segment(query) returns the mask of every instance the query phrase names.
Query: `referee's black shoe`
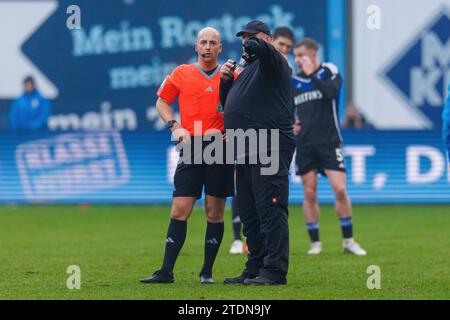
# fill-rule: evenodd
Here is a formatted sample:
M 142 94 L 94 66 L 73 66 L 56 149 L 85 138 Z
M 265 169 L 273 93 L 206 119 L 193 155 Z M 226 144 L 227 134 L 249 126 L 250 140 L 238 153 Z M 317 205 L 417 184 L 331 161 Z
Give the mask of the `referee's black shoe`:
M 250 279 L 245 279 L 244 283 L 242 284 L 247 285 L 286 285 L 286 281 L 275 281 L 265 277 L 261 276 L 257 276 L 256 278 Z
M 140 280 L 141 283 L 173 283 L 174 281 L 174 279 L 173 272 L 164 272 L 160 270 L 159 270 L 155 272 L 151 277 L 143 279 Z
M 256 275 L 249 274 L 245 270 L 240 276 L 232 278 L 225 278 L 223 283 L 226 284 L 244 284 L 245 280 L 249 279 L 253 279 L 257 277 Z

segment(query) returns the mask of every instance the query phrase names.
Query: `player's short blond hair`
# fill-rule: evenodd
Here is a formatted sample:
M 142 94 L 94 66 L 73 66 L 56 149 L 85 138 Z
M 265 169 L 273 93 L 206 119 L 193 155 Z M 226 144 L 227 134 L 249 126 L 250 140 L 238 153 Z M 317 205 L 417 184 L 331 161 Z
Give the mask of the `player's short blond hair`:
M 304 39 L 296 43 L 295 48 L 305 47 L 306 49 L 318 52 L 319 48 L 317 41 L 312 38 L 304 38 Z

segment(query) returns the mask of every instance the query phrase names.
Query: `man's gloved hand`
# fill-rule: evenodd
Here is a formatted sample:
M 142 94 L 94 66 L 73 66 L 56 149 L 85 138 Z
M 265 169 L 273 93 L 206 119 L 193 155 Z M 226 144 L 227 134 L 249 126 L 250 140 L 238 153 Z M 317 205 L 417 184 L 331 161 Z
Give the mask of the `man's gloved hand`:
M 256 37 L 250 37 L 248 41 L 243 44 L 243 49 L 244 53 L 243 58 L 248 62 L 250 62 L 256 59 L 257 59 L 255 47 L 258 46 L 258 41 Z

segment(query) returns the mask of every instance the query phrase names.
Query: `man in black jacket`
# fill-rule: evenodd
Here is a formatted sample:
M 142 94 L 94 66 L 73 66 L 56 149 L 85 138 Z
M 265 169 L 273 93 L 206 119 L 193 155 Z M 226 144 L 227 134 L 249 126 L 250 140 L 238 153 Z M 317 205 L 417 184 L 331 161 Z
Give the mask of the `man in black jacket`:
M 288 178 L 289 168 L 295 148 L 295 140 L 292 130 L 292 110 L 291 71 L 286 59 L 272 46 L 272 39 L 269 28 L 262 21 L 250 21 L 237 36 L 243 38 L 244 62 L 240 64 L 234 76 L 234 63 L 230 59 L 221 69 L 221 85 L 220 89 L 221 101 L 225 111 L 225 127 L 227 131 L 241 129 L 247 132 L 254 130 L 259 134 L 258 147 L 258 159 L 255 164 L 249 159 L 253 156 L 250 151 L 253 141 L 248 143 L 244 154 L 237 154 L 236 181 L 237 200 L 243 225 L 243 232 L 246 237 L 249 251 L 246 267 L 240 277 L 224 279 L 225 284 L 240 283 L 249 285 L 286 284 L 286 276 L 288 269 L 289 247 L 288 206 L 289 183 Z M 267 143 L 271 156 L 276 154 L 279 161 L 275 174 L 268 175 L 263 172 L 268 167 L 261 160 L 261 154 L 268 151 L 262 146 Z M 260 132 L 265 129 L 279 138 L 274 144 L 273 140 L 262 142 Z M 244 164 L 238 160 L 246 159 Z

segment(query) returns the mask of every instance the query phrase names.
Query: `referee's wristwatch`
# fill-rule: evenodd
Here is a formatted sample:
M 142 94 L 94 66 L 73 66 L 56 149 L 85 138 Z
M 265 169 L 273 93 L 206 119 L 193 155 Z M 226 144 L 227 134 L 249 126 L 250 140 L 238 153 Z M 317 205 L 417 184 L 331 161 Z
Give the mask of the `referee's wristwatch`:
M 177 121 L 175 120 L 169 120 L 166 124 L 166 128 L 169 130 L 171 130 Z

